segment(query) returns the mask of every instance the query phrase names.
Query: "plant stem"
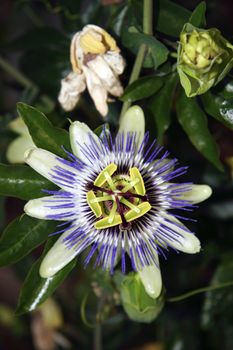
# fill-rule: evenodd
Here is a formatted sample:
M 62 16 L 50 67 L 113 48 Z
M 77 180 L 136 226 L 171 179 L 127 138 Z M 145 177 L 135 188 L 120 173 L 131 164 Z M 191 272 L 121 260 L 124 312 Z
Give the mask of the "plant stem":
M 94 350 L 102 350 L 102 330 L 101 323 L 97 323 L 97 324 L 94 330 Z
M 8 73 L 17 81 L 23 86 L 26 88 L 30 88 L 35 89 L 37 88 L 35 84 L 32 82 L 20 72 L 3 58 L 0 55 L 0 67 Z
M 94 350 L 102 350 L 102 317 L 101 312 L 102 314 L 104 304 L 104 300 L 103 296 L 101 296 L 98 301 L 97 311 L 96 320 L 96 325 L 94 331 Z
M 219 284 L 214 286 L 210 286 L 197 289 L 186 293 L 179 296 L 173 297 L 167 299 L 168 302 L 176 302 L 181 301 L 198 294 L 210 291 L 213 291 L 219 289 L 228 287 L 233 286 L 233 281 L 229 281 L 231 282 L 227 282 Z
M 153 17 L 153 1 L 151 0 L 144 0 L 143 7 L 143 31 L 145 34 L 152 35 L 153 33 L 152 19 Z M 129 85 L 133 82 L 138 79 L 146 52 L 148 47 L 144 44 L 142 44 L 139 49 L 137 54 L 133 68 L 130 77 L 128 85 Z M 121 119 L 131 104 L 131 103 L 127 101 L 123 103 L 121 114 L 120 117 L 120 121 Z
M 153 35 L 153 0 L 144 0 L 143 9 L 143 32 L 146 34 Z
M 25 88 L 33 91 L 32 95 L 35 96 L 37 95 L 39 91 L 39 87 L 33 82 L 30 80 L 22 73 L 8 62 L 2 57 L 0 55 L 0 67 L 10 75 L 19 83 Z M 41 100 L 45 103 L 52 109 L 54 105 L 54 102 L 49 96 L 45 95 L 41 95 Z

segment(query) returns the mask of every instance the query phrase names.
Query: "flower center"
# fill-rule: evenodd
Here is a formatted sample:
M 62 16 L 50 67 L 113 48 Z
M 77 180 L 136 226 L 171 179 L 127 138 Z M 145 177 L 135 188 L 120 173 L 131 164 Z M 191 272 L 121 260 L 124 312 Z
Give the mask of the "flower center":
M 99 174 L 91 187 L 91 190 L 87 192 L 87 203 L 97 218 L 101 218 L 94 225 L 96 229 L 102 229 L 119 225 L 122 229 L 126 229 L 130 227 L 132 221 L 142 216 L 150 210 L 151 206 L 147 199 L 145 187 L 143 179 L 138 169 L 135 167 L 129 169 L 129 174 L 115 174 L 118 165 L 111 163 Z

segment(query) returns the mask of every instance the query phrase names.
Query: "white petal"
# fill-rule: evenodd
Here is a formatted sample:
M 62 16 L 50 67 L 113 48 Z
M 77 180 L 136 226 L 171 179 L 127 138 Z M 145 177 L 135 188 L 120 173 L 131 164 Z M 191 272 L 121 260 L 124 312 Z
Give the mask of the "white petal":
M 193 184 L 195 185 L 191 185 L 191 190 L 183 193 L 179 197 L 179 199 L 187 200 L 191 202 L 192 204 L 196 204 L 203 201 L 207 199 L 211 196 L 212 192 L 212 190 L 210 186 L 206 185 L 197 185 Z
M 72 172 L 73 175 L 78 177 L 78 171 L 72 167 L 70 167 L 62 163 L 63 159 L 59 157 L 48 151 L 38 148 L 33 148 L 26 151 L 24 156 L 25 158 L 25 162 L 29 165 L 36 171 L 46 178 L 60 187 L 64 189 L 71 190 L 69 189 L 74 187 L 72 181 L 68 178 L 66 178 L 66 171 Z M 54 172 L 57 167 L 61 168 L 64 172 L 62 180 L 58 175 L 58 178 L 54 178 L 55 173 Z
M 86 81 L 88 90 L 95 104 L 96 108 L 102 116 L 106 116 L 108 112 L 107 97 L 107 92 L 102 83 L 96 74 L 86 66 L 83 66 L 83 70 L 86 77 Z
M 159 263 L 158 262 L 158 267 L 154 265 L 151 265 L 143 267 L 142 270 L 138 271 L 139 276 L 142 282 L 147 293 L 150 297 L 155 299 L 156 298 L 161 294 L 162 286 L 162 281 L 160 269 L 159 267 Z
M 129 108 L 125 114 L 123 116 L 120 121 L 119 130 L 119 132 L 129 133 L 130 132 L 135 132 L 138 134 L 138 138 L 139 144 L 142 142 L 145 132 L 145 120 L 143 111 L 140 107 L 135 105 L 135 106 Z
M 46 255 L 43 260 L 40 267 L 40 274 L 42 278 L 46 278 L 51 277 L 54 275 L 65 266 L 72 260 L 73 260 L 78 253 L 77 250 L 77 245 L 71 248 L 67 248 L 63 240 L 71 233 L 71 230 L 67 230 L 66 232 L 62 234 Z
M 35 199 L 28 201 L 26 205 L 24 207 L 24 211 L 25 211 L 27 215 L 40 219 L 44 219 L 59 220 L 63 221 L 70 220 L 74 219 L 75 215 L 75 209 L 72 202 L 66 199 L 63 202 L 61 198 L 59 198 L 59 202 L 57 197 L 53 196 L 48 196 L 36 199 Z M 67 209 L 67 204 L 68 205 L 72 206 L 68 208 Z M 61 208 L 57 208 L 57 206 L 61 206 Z M 62 207 L 62 205 L 66 205 L 65 207 Z
M 120 53 L 118 52 L 113 51 L 109 51 L 103 55 L 103 58 L 112 69 L 117 75 L 121 75 L 123 73 L 126 64 L 124 59 Z
M 67 77 L 61 80 L 61 89 L 58 98 L 59 103 L 60 103 L 64 110 L 69 111 L 73 110 L 79 101 L 80 95 L 85 89 L 86 87 L 84 74 L 71 72 L 72 73 L 69 73 Z
M 163 220 L 162 222 L 165 227 L 166 225 L 165 229 L 166 231 L 166 227 L 169 228 L 178 234 L 179 235 L 174 235 L 174 239 L 168 238 L 163 238 L 167 243 L 175 249 L 176 249 L 185 253 L 194 254 L 200 252 L 201 247 L 199 239 L 192 233 L 187 231 L 187 230 L 184 224 L 180 222 L 177 218 L 176 218 L 171 215 L 168 214 L 164 215 L 167 220 Z
M 92 164 L 85 155 L 82 150 L 82 146 L 85 145 L 91 145 L 91 139 L 94 140 L 97 145 L 100 145 L 100 140 L 96 134 L 84 123 L 78 122 L 80 121 L 76 121 L 71 124 L 69 131 L 70 133 L 70 141 L 72 150 L 75 155 L 85 163 L 88 164 Z
M 95 59 L 88 61 L 87 65 L 98 77 L 101 81 L 103 85 L 109 93 L 115 96 L 119 96 L 123 93 L 123 89 L 120 82 L 118 78 L 113 72 L 112 70 L 103 58 L 102 56 L 98 55 Z
M 35 147 L 35 145 L 31 137 L 28 132 L 28 135 L 19 136 L 9 144 L 6 154 L 6 157 L 9 163 L 15 164 L 19 163 L 23 163 L 25 162 L 24 155 L 25 151 L 30 148 L 33 147 Z

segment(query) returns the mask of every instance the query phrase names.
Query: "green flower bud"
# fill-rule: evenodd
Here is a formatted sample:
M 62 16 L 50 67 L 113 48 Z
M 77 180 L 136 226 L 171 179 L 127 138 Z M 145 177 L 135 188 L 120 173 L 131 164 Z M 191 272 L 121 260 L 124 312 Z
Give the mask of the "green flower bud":
M 233 65 L 233 46 L 225 39 L 221 35 L 220 31 L 214 28 L 207 30 L 197 28 L 187 22 L 184 27 L 180 36 L 180 40 L 178 50 L 178 55 L 177 68 L 180 78 L 181 83 L 188 97 L 191 97 L 202 94 L 221 81 L 231 69 Z
M 164 300 L 163 293 L 156 299 L 150 297 L 147 293 L 141 281 L 139 274 L 135 273 L 131 273 L 122 279 L 120 291 L 122 305 L 129 318 L 134 321 L 146 323 L 152 322 L 158 315 L 162 309 L 164 305 Z

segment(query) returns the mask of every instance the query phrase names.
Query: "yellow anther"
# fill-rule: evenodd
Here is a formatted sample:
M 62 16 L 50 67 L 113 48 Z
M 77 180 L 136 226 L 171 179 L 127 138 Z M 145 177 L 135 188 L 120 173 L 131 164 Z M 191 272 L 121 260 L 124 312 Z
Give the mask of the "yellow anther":
M 112 177 L 113 173 L 117 170 L 117 165 L 113 163 L 110 164 L 104 169 L 103 170 L 98 176 L 94 182 L 94 185 L 99 187 L 103 186 L 103 184 L 107 181 L 106 178 L 105 173 L 108 173 L 110 177 L 111 175 Z
M 140 211 L 139 213 L 135 213 L 135 211 L 133 210 L 128 211 L 125 215 L 125 218 L 127 222 L 130 222 L 142 216 L 148 212 L 151 208 L 151 204 L 150 206 L 149 202 L 142 202 L 137 206 Z
M 104 54 L 107 50 L 107 49 L 103 43 L 90 33 L 85 33 L 87 34 L 82 35 L 80 39 L 80 45 L 86 55 L 88 53 L 97 54 Z
M 96 202 L 97 197 L 95 195 L 93 191 L 88 191 L 86 196 L 88 204 L 93 212 L 97 218 L 101 216 L 102 215 L 102 211 L 101 206 L 97 203 L 99 202 Z
M 140 209 L 138 208 L 139 207 L 133 204 L 129 201 L 124 198 L 121 198 L 120 202 L 124 204 L 135 212 L 138 213 L 140 213 Z
M 114 217 L 113 221 L 110 224 L 109 222 L 109 218 L 108 216 L 96 222 L 94 226 L 95 226 L 96 229 L 104 229 L 110 227 L 117 226 L 115 225 L 120 225 L 122 222 L 121 216 L 118 214 L 117 213 Z
M 134 168 L 130 168 L 129 172 L 132 180 L 133 181 L 137 179 L 140 181 L 134 185 L 134 187 L 137 193 L 138 194 L 144 196 L 146 193 L 144 182 L 142 177 L 139 171 L 136 167 L 132 167 Z

